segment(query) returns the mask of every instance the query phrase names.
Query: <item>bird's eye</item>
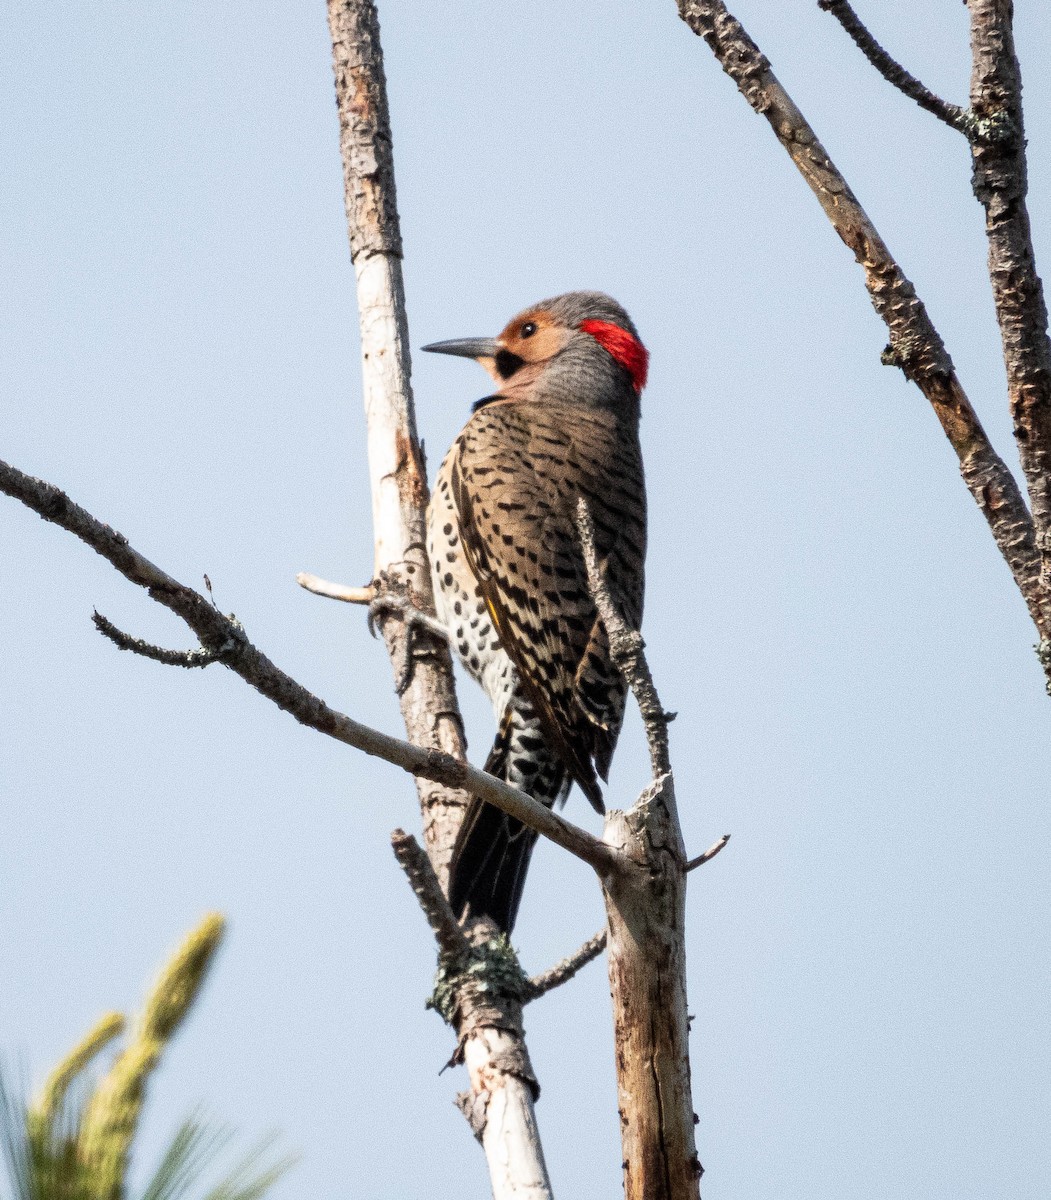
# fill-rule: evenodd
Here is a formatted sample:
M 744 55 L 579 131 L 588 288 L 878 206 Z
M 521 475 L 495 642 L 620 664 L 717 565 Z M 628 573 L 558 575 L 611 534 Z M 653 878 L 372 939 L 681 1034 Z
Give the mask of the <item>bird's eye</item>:
M 532 322 L 527 322 L 522 327 L 520 331 L 520 336 L 523 338 L 528 338 L 537 332 L 537 325 Z

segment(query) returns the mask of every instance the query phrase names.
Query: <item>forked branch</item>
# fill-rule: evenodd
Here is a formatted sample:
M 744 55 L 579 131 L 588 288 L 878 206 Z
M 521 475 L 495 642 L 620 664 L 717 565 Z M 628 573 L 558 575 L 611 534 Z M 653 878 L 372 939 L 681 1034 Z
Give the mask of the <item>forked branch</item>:
M 147 590 L 150 596 L 185 621 L 198 638 L 202 648 L 301 723 L 357 749 L 384 760 L 416 776 L 464 791 L 492 803 L 600 871 L 610 870 L 616 860 L 615 852 L 596 838 L 508 784 L 438 750 L 421 747 L 375 730 L 333 709 L 273 663 L 250 642 L 238 620 L 217 610 L 205 597 L 167 574 L 130 546 L 128 539 L 91 515 L 54 485 L 27 475 L 0 460 L 0 489 L 47 520 L 69 531 L 111 563 L 128 580 Z
M 231 640 L 219 649 L 211 649 L 201 646 L 193 650 L 173 650 L 156 645 L 128 634 L 121 630 L 96 610 L 91 617 L 97 630 L 119 648 L 165 665 L 180 666 L 184 668 L 202 668 L 220 660 L 223 651 L 234 649 L 235 643 Z
M 876 40 L 857 15 L 848 0 L 818 0 L 818 5 L 822 10 L 830 12 L 839 22 L 868 60 L 886 80 L 921 107 L 954 129 L 970 137 L 974 131 L 975 123 L 967 109 L 949 102 L 932 92 L 891 57 Z
M 766 119 L 821 204 L 832 225 L 862 267 L 871 302 L 888 329 L 891 339 L 882 361 L 898 367 L 927 397 L 960 461 L 961 475 L 980 509 L 1026 603 L 1042 641 L 1051 639 L 1051 596 L 1042 578 L 1033 518 L 1010 471 L 994 449 L 960 383 L 944 345 L 914 289 L 815 134 L 772 71 L 770 63 L 721 0 L 678 0 L 679 15 L 705 41 L 726 73 L 733 79 L 752 108 Z M 1006 0 L 971 0 L 985 9 L 1009 10 Z M 1027 478 L 1043 469 L 1044 451 L 1040 452 Z M 1051 516 L 1051 489 L 1038 492 Z

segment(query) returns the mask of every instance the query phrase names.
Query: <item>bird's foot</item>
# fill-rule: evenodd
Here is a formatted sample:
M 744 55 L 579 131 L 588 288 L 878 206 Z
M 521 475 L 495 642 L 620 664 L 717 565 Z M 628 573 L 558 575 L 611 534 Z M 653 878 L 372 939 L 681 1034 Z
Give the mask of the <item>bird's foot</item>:
M 448 644 L 448 632 L 437 619 L 414 605 L 407 592 L 396 585 L 392 588 L 390 580 L 380 578 L 374 582 L 375 595 L 368 607 L 368 627 L 371 634 L 376 637 L 378 623 L 381 627 L 387 619 L 394 617 L 400 620 L 404 627 L 404 635 L 400 640 L 399 651 L 395 665 L 395 684 L 397 695 L 402 695 L 411 682 L 414 661 L 417 655 L 417 640 L 421 632 Z

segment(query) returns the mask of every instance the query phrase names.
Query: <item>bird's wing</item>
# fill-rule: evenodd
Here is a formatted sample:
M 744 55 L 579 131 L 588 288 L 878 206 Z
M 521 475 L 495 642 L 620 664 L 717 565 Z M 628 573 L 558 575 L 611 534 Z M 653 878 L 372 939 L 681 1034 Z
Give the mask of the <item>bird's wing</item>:
M 645 518 L 640 456 L 633 430 L 626 434 L 609 414 L 517 401 L 487 405 L 463 430 L 453 466 L 453 497 L 458 513 L 465 552 L 504 647 L 518 669 L 552 744 L 593 805 L 602 804 L 595 767 L 605 776 L 623 712 L 624 688 L 609 658 L 608 645 L 590 595 L 576 527 L 576 500 L 582 494 L 591 508 L 599 551 L 615 603 L 634 627 L 641 619 Z

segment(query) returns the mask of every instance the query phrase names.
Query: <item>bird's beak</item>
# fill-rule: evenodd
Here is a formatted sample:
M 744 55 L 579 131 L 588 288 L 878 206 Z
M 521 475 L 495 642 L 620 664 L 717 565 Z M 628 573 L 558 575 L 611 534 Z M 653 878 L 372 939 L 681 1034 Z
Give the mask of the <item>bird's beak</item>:
M 420 348 L 424 351 L 477 359 L 494 359 L 503 348 L 497 339 L 489 338 L 465 338 L 433 343 Z

